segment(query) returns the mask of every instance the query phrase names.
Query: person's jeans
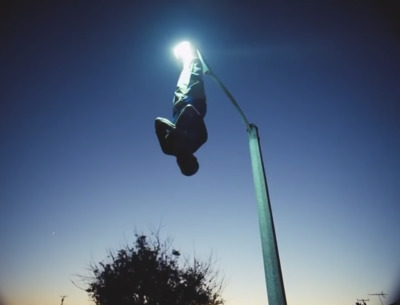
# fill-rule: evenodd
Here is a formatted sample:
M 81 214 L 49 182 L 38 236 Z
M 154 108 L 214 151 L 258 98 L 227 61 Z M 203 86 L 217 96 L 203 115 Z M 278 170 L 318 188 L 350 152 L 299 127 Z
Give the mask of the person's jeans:
M 178 117 L 180 113 L 187 104 L 191 104 L 198 111 L 200 115 L 204 118 L 207 109 L 206 104 L 206 98 L 204 90 L 203 75 L 203 71 L 201 61 L 196 57 L 189 66 L 184 66 L 177 84 L 177 88 L 174 95 L 173 104 L 173 121 L 175 122 Z

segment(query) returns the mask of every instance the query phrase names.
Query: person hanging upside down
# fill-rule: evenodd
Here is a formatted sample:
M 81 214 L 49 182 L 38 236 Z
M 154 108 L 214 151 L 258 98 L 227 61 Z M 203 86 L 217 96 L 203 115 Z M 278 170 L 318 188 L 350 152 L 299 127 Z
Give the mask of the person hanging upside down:
M 183 64 L 183 68 L 177 83 L 177 88 L 174 94 L 172 117 L 171 121 L 167 119 L 158 117 L 155 120 L 155 126 L 156 134 L 162 150 L 165 154 L 175 156 L 179 167 L 182 173 L 187 176 L 193 175 L 198 171 L 199 165 L 197 159 L 194 154 L 207 140 L 207 130 L 204 121 L 207 109 L 205 92 L 204 91 L 203 74 L 207 73 L 207 68 L 199 57 L 199 53 L 188 45 L 189 56 L 182 57 Z

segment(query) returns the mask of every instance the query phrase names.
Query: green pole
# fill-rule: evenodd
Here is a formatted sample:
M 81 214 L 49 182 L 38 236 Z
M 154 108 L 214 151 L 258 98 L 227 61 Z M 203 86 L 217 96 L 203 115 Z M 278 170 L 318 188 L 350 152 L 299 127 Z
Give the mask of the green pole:
M 250 154 L 252 167 L 253 177 L 256 195 L 262 248 L 264 265 L 264 269 L 267 291 L 269 305 L 287 305 L 277 243 L 267 183 L 258 133 L 258 128 L 253 124 L 249 123 L 244 113 L 230 92 L 211 70 L 203 58 L 199 51 L 197 51 L 199 57 L 203 64 L 207 75 L 211 76 L 222 89 L 237 110 L 242 119 L 245 124 L 249 139 Z
M 257 126 L 253 124 L 250 124 L 250 129 L 248 130 L 250 153 L 254 183 L 258 209 L 259 225 L 260 230 L 263 256 L 265 277 L 266 281 L 268 300 L 269 305 L 287 305 L 286 299 L 280 261 L 272 213 L 267 183 L 260 145 L 260 143 Z

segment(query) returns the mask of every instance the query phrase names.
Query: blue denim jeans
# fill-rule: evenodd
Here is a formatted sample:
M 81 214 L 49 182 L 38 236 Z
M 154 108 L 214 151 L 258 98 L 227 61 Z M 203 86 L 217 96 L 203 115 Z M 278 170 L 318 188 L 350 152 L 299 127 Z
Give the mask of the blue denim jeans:
M 198 111 L 202 118 L 204 118 L 207 109 L 206 102 L 206 98 L 204 90 L 203 75 L 203 70 L 201 62 L 197 57 L 188 66 L 184 66 L 177 84 L 177 88 L 174 95 L 173 102 L 173 118 L 172 122 L 175 123 L 179 115 L 186 105 L 190 104 Z

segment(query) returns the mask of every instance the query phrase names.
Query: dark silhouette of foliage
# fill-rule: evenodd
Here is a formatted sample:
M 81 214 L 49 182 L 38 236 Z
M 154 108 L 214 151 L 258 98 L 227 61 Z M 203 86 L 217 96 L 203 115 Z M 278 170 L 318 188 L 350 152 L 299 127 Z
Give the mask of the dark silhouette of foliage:
M 142 235 L 136 235 L 136 240 L 132 248 L 128 247 L 120 250 L 114 255 L 111 251 L 109 255 L 110 263 L 101 262 L 97 264 L 92 264 L 90 268 L 94 275 L 88 279 L 89 287 L 86 291 L 97 305 L 219 305 L 224 303 L 220 294 L 221 290 L 221 283 L 218 279 L 217 274 L 213 271 L 211 262 L 203 263 L 194 258 L 190 263 L 186 260 L 181 264 L 182 258 L 179 251 L 175 250 L 170 251 L 170 242 L 161 243 L 158 234 L 153 234 L 149 237 Z

